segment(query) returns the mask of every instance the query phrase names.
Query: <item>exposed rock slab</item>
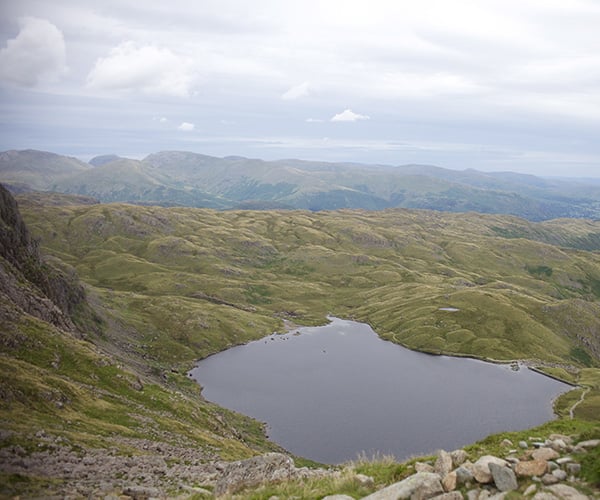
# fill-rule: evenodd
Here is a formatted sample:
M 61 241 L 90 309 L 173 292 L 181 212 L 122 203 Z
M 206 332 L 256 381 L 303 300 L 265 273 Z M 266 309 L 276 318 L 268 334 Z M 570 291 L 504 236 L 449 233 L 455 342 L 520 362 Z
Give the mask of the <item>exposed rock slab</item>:
M 403 499 L 420 500 L 428 499 L 440 494 L 444 493 L 438 474 L 426 472 L 419 472 L 401 481 L 391 485 L 364 498 L 363 500 L 399 500 Z

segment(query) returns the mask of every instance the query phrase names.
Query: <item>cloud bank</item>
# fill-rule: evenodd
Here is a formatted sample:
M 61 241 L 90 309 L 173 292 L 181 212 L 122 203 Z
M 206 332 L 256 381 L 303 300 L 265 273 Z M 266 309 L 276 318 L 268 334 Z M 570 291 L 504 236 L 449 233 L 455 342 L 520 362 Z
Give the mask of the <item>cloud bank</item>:
M 55 25 L 44 19 L 32 17 L 19 18 L 20 30 L 16 37 L 7 41 L 6 47 L 0 50 L 0 80 L 19 86 L 32 87 L 43 81 L 55 81 L 66 72 L 66 52 L 63 34 Z
M 162 48 L 151 45 L 140 45 L 132 41 L 127 41 L 113 48 L 107 56 L 97 60 L 87 79 L 88 86 L 93 89 L 139 92 L 148 94 L 181 97 L 186 97 L 190 95 L 193 79 L 190 61 L 166 48 Z

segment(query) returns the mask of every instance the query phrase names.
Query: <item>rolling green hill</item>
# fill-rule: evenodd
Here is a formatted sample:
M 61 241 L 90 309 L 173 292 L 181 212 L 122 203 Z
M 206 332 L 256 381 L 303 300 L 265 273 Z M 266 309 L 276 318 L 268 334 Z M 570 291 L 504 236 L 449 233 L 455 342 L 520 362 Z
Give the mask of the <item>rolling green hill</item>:
M 46 153 L 9 151 L 0 154 L 0 180 L 14 187 L 93 196 L 103 202 L 125 202 L 148 205 L 205 207 L 218 209 L 248 207 L 260 209 L 284 208 L 305 209 L 313 211 L 352 208 L 375 210 L 390 208 L 418 208 L 456 212 L 500 213 L 514 215 L 536 221 L 564 217 L 600 218 L 600 183 L 572 180 L 552 180 L 507 172 L 485 173 L 472 170 L 458 171 L 423 165 L 390 166 L 316 162 L 293 160 L 266 161 L 233 156 L 220 158 L 188 152 L 168 151 L 152 154 L 140 161 L 109 155 L 93 159 L 94 168 L 79 162 L 74 169 L 74 159 Z
M 576 220 L 533 223 L 517 218 L 404 210 L 319 212 L 236 211 L 218 212 L 208 210 L 110 205 L 46 207 L 43 214 L 34 208 L 30 209 L 26 196 L 20 200 L 32 231 L 41 237 L 45 250 L 75 268 L 83 280 L 104 300 L 127 305 L 123 321 L 146 325 L 144 348 L 165 362 L 188 366 L 193 359 L 264 334 L 276 327 L 280 317 L 303 323 L 323 323 L 328 312 L 369 322 L 379 334 L 416 349 L 502 359 L 526 358 L 576 364 L 585 358 L 593 366 L 600 357 L 600 271 L 599 222 Z M 446 305 L 460 309 L 450 316 L 439 310 Z M 257 329 L 255 318 L 267 329 Z M 164 325 L 179 325 L 176 332 Z M 578 321 L 565 320 L 572 314 Z
M 283 330 L 290 324 L 323 324 L 328 313 L 369 323 L 381 337 L 422 351 L 504 360 L 520 359 L 585 388 L 560 397 L 556 408 L 566 419 L 544 425 L 538 433 L 562 432 L 597 436 L 600 400 L 600 222 L 570 219 L 536 223 L 510 216 L 448 213 L 407 209 L 319 211 L 288 210 L 246 211 L 92 203 L 91 199 L 53 194 L 25 193 L 17 197 L 23 221 L 12 203 L 3 201 L 0 270 L 0 367 L 3 381 L 0 402 L 0 452 L 9 451 L 15 464 L 43 452 L 49 458 L 76 453 L 80 460 L 126 460 L 129 464 L 114 481 L 136 479 L 129 470 L 138 470 L 138 483 L 159 458 L 173 468 L 181 466 L 211 472 L 218 463 L 278 448 L 264 438 L 260 424 L 201 400 L 197 386 L 185 376 L 196 360 L 235 345 Z M 33 469 L 27 474 L 0 473 L 1 494 L 33 496 L 51 491 L 64 492 L 65 478 L 37 476 Z M 378 485 L 390 483 L 405 467 L 390 463 L 365 465 L 363 470 L 378 478 Z M 49 274 L 69 278 L 59 289 L 78 291 L 55 295 L 37 281 Z M 307 482 L 307 499 L 319 491 L 338 492 L 340 483 Z M 492 438 L 472 448 L 481 454 L 497 448 L 501 438 Z M 162 486 L 181 496 L 181 484 L 157 473 Z M 58 315 L 50 316 L 36 308 L 40 303 Z M 581 396 L 571 421 L 568 412 Z

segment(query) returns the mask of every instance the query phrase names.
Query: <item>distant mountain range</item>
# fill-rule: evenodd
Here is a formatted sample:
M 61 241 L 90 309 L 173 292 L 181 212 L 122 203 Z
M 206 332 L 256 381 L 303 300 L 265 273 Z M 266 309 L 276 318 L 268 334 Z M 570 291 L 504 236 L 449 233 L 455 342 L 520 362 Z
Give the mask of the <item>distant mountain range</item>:
M 125 202 L 148 205 L 204 207 L 219 209 L 306 209 L 314 211 L 353 208 L 377 210 L 395 207 L 432 209 L 441 211 L 509 214 L 535 221 L 565 217 L 600 218 L 600 179 L 550 179 L 509 172 L 486 173 L 470 169 L 460 171 L 425 165 L 388 166 L 291 160 L 266 161 L 235 156 L 220 158 L 190 152 L 168 151 L 152 154 L 140 161 L 112 155 L 99 156 L 86 163 L 74 158 L 35 150 L 0 152 L 0 181 L 15 192 L 35 190 L 81 195 L 94 198 L 101 202 Z

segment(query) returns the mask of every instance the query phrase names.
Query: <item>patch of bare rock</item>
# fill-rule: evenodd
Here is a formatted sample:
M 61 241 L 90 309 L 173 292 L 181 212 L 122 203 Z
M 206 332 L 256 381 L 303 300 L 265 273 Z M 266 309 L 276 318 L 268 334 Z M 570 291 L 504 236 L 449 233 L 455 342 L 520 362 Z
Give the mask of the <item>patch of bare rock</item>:
M 62 484 L 47 497 L 66 498 L 100 498 L 106 500 L 141 500 L 175 498 L 228 497 L 244 498 L 244 491 L 264 484 L 342 476 L 343 471 L 297 467 L 289 456 L 279 453 L 272 453 L 234 462 L 224 462 L 192 448 L 172 446 L 145 441 L 130 443 L 146 453 L 125 457 L 115 449 L 75 451 L 64 443 L 51 442 L 50 436 L 42 436 L 47 442 L 38 452 L 29 453 L 17 446 L 0 448 L 0 461 L 3 473 L 24 476 L 45 477 Z M 400 481 L 367 495 L 364 500 L 435 499 L 443 500 L 466 499 L 470 500 L 503 499 L 510 493 L 535 500 L 586 499 L 599 497 L 585 495 L 593 490 L 579 479 L 581 453 L 600 445 L 598 440 L 575 443 L 567 436 L 551 435 L 546 441 L 532 440 L 525 446 L 504 442 L 505 453 L 500 456 L 485 455 L 473 460 L 465 450 L 439 451 L 433 461 L 413 463 L 415 473 Z M 373 478 L 359 474 L 354 475 L 363 486 L 373 487 Z M 351 497 L 339 494 L 328 496 L 326 500 L 346 500 Z

